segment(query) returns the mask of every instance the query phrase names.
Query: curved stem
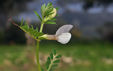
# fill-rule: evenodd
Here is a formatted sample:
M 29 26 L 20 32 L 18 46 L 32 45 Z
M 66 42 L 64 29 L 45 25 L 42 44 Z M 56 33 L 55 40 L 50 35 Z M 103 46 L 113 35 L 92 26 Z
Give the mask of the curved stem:
M 41 71 L 41 69 L 39 61 L 39 41 L 37 41 L 36 55 L 37 61 L 38 70 Z

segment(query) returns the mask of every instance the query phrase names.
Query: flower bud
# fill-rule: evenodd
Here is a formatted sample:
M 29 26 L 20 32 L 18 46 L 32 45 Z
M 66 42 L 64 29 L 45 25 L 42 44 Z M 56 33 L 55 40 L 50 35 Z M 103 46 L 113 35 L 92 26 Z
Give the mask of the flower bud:
M 57 12 L 55 8 L 53 8 L 53 10 L 54 11 L 50 12 L 54 14 L 48 15 L 51 16 L 53 19 L 55 17 Z
M 50 20 L 55 17 L 57 12 L 55 8 L 52 9 L 54 10 L 50 13 L 54 13 L 50 15 L 45 17 L 44 20 L 45 23 L 46 21 Z

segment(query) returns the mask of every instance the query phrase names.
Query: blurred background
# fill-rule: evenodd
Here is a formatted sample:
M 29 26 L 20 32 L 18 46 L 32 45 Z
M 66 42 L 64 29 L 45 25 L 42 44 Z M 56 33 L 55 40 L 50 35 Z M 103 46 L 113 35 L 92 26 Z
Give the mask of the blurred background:
M 12 22 L 9 22 L 8 19 L 13 19 L 16 24 L 20 24 L 22 18 L 26 19 L 29 25 L 33 24 L 34 28 L 36 28 L 36 27 L 40 28 L 40 22 L 39 20 L 33 11 L 37 11 L 41 16 L 40 9 L 41 5 L 45 3 L 46 5 L 48 2 L 52 2 L 55 7 L 60 7 L 58 14 L 57 21 L 56 20 L 57 25 L 44 25 L 44 29 L 43 32 L 47 34 L 55 34 L 56 30 L 61 26 L 67 24 L 71 24 L 75 27 L 70 31 L 72 34 L 72 38 L 68 44 L 64 45 L 61 44 L 56 41 L 49 41 L 45 40 L 41 41 L 40 48 L 40 62 L 41 66 L 45 68 L 44 64 L 45 66 L 46 59 L 49 54 L 52 50 L 53 48 L 57 48 L 57 53 L 62 54 L 63 56 L 59 65 L 54 71 L 105 71 L 113 71 L 113 0 L 0 0 L 0 71 L 37 71 L 37 69 L 35 57 L 35 49 L 36 41 L 23 32 L 22 30 L 12 24 Z

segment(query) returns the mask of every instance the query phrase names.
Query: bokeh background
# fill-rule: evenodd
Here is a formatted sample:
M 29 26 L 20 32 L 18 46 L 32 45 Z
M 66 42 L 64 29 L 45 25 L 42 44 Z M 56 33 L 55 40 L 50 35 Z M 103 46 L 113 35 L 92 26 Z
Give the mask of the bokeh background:
M 56 41 L 49 41 L 45 40 L 41 41 L 40 48 L 40 62 L 41 66 L 45 68 L 44 64 L 45 66 L 46 59 L 49 55 L 53 48 L 56 48 L 58 53 L 63 55 L 58 67 L 53 71 L 113 71 L 113 0 L 0 0 L 0 71 L 36 71 L 38 70 L 36 64 L 35 55 L 35 51 L 36 41 L 27 35 L 20 29 L 12 24 L 12 23 L 8 21 L 9 18 L 13 19 L 15 23 L 20 24 L 22 18 L 26 19 L 30 26 L 31 24 L 35 27 L 34 28 L 38 27 L 39 29 L 40 25 L 40 21 L 39 20 L 33 11 L 37 11 L 41 16 L 40 9 L 41 5 L 45 3 L 46 5 L 48 2 L 52 2 L 55 7 L 60 7 L 58 14 L 59 14 L 56 21 L 57 25 L 44 25 L 44 29 L 43 32 L 49 34 L 55 34 L 55 31 L 61 26 L 67 24 L 71 24 L 75 27 L 70 31 L 72 33 L 72 37 L 69 43 L 65 45 L 61 44 Z

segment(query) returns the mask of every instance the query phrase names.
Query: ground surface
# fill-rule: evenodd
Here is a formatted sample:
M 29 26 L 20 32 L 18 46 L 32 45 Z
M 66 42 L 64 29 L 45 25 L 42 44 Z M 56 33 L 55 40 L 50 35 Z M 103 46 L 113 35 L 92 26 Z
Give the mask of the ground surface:
M 100 43 L 92 44 L 70 44 L 62 45 L 58 43 L 54 43 L 50 42 L 51 43 L 45 43 L 41 42 L 40 47 L 40 51 L 42 55 L 39 56 L 45 56 L 45 57 L 51 52 L 53 48 L 56 48 L 58 53 L 63 55 L 64 61 L 63 60 L 60 64 L 59 62 L 59 67 L 55 68 L 55 70 L 53 71 L 113 71 L 113 45 L 107 44 L 98 44 Z M 0 45 L 0 71 L 37 71 L 37 67 L 35 63 L 35 47 L 27 47 L 24 45 Z M 42 66 L 43 67 L 45 67 L 43 63 Z M 66 60 L 67 57 L 67 62 Z

